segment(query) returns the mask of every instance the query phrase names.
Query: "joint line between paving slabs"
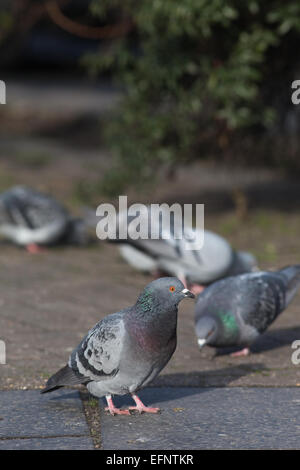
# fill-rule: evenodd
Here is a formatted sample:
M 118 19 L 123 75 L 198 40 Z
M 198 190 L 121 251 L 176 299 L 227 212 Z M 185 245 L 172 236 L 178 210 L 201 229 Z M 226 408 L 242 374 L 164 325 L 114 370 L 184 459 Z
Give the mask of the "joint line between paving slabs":
M 43 436 L 18 436 L 4 437 L 0 437 L 0 441 L 16 440 L 39 439 L 46 439 L 65 438 L 73 438 L 88 437 L 84 434 L 73 434 L 69 435 L 63 435 Z
M 101 430 L 101 424 L 100 411 L 99 400 L 94 397 L 84 390 L 79 392 L 79 393 L 82 404 L 85 417 L 87 425 L 89 429 L 91 440 L 92 438 L 93 444 L 95 449 L 102 449 Z

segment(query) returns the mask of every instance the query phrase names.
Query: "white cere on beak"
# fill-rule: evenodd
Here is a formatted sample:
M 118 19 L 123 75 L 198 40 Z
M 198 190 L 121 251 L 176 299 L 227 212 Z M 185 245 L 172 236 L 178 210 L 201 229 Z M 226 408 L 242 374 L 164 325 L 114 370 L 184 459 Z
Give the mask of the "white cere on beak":
M 203 345 L 206 343 L 206 339 L 198 339 L 198 342 L 197 340 L 199 347 L 205 346 Z
M 187 289 L 186 288 L 181 291 L 183 293 L 185 297 L 194 298 L 195 298 L 195 295 Z

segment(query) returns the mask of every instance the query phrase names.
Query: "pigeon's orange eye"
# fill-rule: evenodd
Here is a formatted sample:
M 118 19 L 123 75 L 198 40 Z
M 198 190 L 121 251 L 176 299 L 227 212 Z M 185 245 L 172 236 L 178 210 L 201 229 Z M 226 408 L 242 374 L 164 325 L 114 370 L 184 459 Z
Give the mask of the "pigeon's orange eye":
M 168 289 L 172 292 L 176 291 L 175 290 L 175 287 L 173 286 L 172 286 Z

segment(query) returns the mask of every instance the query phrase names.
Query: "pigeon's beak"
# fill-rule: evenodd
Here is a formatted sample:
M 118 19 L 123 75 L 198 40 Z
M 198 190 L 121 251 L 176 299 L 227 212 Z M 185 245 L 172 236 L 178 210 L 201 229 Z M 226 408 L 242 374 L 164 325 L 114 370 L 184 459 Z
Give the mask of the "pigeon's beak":
M 194 298 L 195 298 L 195 295 L 187 289 L 186 288 L 182 290 L 182 294 L 183 293 L 185 297 Z
M 206 339 L 198 339 L 197 343 L 198 342 L 199 349 L 201 350 L 206 343 Z

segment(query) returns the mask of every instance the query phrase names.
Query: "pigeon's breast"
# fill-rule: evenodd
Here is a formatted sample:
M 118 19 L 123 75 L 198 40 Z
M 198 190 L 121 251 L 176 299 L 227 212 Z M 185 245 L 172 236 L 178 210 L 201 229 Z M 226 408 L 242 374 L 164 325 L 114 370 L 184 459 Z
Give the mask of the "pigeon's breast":
M 176 322 L 167 325 L 167 327 L 160 322 L 144 323 L 139 322 L 134 319 L 128 319 L 125 325 L 128 335 L 129 340 L 134 350 L 136 350 L 137 354 L 155 355 L 156 354 L 160 355 L 169 350 L 172 350 L 176 344 Z

